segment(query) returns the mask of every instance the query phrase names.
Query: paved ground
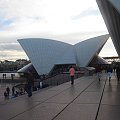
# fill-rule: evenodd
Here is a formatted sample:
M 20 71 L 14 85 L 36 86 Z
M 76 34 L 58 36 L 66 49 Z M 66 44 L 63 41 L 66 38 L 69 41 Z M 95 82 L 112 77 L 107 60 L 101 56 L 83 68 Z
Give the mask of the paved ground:
M 96 76 L 85 77 L 81 77 L 81 78 L 75 80 L 75 84 L 71 86 L 70 82 L 65 83 L 61 85 L 55 87 L 43 89 L 34 93 L 32 97 L 28 98 L 27 95 L 22 96 L 11 100 L 7 100 L 3 102 L 0 102 L 0 120 L 120 120 L 120 83 L 116 81 L 115 75 L 114 77 L 113 75 L 111 82 L 107 80 L 105 75 L 103 75 L 102 80 L 99 82 L 96 78 Z

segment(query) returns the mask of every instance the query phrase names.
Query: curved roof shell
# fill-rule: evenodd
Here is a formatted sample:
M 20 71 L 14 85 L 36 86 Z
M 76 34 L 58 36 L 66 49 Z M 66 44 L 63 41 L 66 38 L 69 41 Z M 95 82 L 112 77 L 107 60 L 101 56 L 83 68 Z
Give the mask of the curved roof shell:
M 110 35 L 103 35 L 98 37 L 92 38 L 88 40 L 83 41 L 77 44 L 73 45 L 66 43 L 54 40 L 40 38 L 36 38 L 20 39 L 18 41 L 21 45 L 24 50 L 31 61 L 33 65 L 38 73 L 39 74 L 48 74 L 51 70 L 55 64 L 76 64 L 76 65 L 84 67 L 88 65 L 88 64 L 94 56 L 95 55 L 99 52 L 107 40 L 109 36 Z
M 116 50 L 119 56 L 120 56 L 120 0 L 96 0 L 99 8 L 104 20 L 107 27 L 109 33 L 111 37 Z
M 103 35 L 101 36 L 92 38 L 78 43 L 75 45 L 74 44 L 76 53 L 78 64 L 79 66 L 83 67 L 87 66 L 96 54 L 99 54 L 100 51 L 108 39 L 109 35 Z

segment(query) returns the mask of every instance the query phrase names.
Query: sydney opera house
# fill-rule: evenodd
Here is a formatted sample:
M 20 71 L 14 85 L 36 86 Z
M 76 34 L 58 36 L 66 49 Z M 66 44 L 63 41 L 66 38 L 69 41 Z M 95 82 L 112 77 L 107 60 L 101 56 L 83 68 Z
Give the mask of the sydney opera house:
M 106 64 L 106 61 L 100 57 L 98 55 L 104 45 L 110 36 L 111 37 L 116 50 L 119 56 L 120 54 L 120 5 L 120 0 L 96 0 L 99 8 L 104 20 L 108 30 L 109 34 L 110 35 L 104 35 L 92 38 L 78 43 L 74 45 L 73 45 L 55 40 L 39 38 L 33 38 L 23 39 L 19 39 L 18 41 L 26 53 L 35 69 L 39 75 L 44 74 L 49 74 L 56 66 L 61 65 L 75 65 L 79 67 L 86 67 L 96 63 L 101 63 Z M 23 68 L 26 69 L 27 67 Z
M 109 35 L 103 35 L 101 36 L 100 36 L 83 41 L 73 45 L 66 43 L 54 40 L 39 38 L 34 38 L 22 39 L 18 40 L 24 50 L 28 56 L 32 64 L 39 75 L 44 74 L 49 74 L 56 66 L 61 65 L 75 65 L 79 67 L 86 67 L 93 63 L 98 62 L 106 63 L 106 61 L 100 57 L 97 56 L 108 39 L 109 37 Z M 27 70 L 27 67 L 23 68 L 25 69 L 26 68 Z

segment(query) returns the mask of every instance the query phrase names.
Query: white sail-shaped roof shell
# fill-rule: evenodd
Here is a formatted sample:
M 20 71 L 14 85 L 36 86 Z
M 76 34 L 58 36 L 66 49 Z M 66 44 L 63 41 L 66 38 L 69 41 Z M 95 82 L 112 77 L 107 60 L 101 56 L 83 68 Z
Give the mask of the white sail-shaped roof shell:
M 50 72 L 54 65 L 59 64 L 76 64 L 79 66 L 85 67 L 89 63 L 96 53 L 100 51 L 100 50 L 107 40 L 109 36 L 110 35 L 105 35 L 101 36 L 84 41 L 79 43 L 75 45 L 73 45 L 66 43 L 54 40 L 40 38 L 36 38 L 20 39 L 18 41 L 21 45 L 24 50 L 31 61 L 33 65 L 38 73 L 39 74 L 46 74 Z
M 108 39 L 109 35 L 105 35 L 101 36 L 89 39 L 90 40 L 86 40 L 76 44 L 75 46 L 74 44 L 77 57 L 78 65 L 79 66 L 84 67 L 88 65 L 91 60 L 92 60 L 95 55 L 99 53 L 105 43 Z
M 54 64 L 64 64 L 69 63 L 67 64 L 71 63 L 70 64 L 72 63 L 74 64 L 76 63 L 74 55 L 73 46 L 69 44 L 57 41 L 52 40 L 35 38 L 30 38 L 32 39 L 26 39 L 18 40 L 21 45 L 31 61 L 33 65 L 39 74 L 49 73 L 52 68 L 53 68 Z

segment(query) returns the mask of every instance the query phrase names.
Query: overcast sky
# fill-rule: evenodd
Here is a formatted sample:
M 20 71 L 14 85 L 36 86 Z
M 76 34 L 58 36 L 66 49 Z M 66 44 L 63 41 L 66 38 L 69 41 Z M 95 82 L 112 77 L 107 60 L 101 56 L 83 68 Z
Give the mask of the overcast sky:
M 14 59 L 25 58 L 26 60 L 27 56 L 26 55 L 17 41 L 17 39 L 24 38 L 38 37 L 53 39 L 73 44 L 75 44 L 79 42 L 89 38 L 94 37 L 108 33 L 103 19 L 101 15 L 97 5 L 96 0 L 0 0 L 0 60 L 7 59 L 11 60 Z M 100 56 L 116 56 L 117 54 L 112 43 L 112 40 L 109 39 L 105 46 L 102 50 L 100 54 Z

